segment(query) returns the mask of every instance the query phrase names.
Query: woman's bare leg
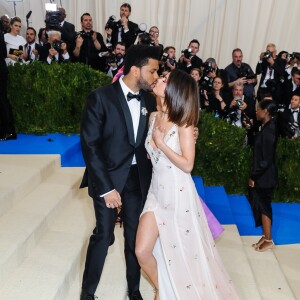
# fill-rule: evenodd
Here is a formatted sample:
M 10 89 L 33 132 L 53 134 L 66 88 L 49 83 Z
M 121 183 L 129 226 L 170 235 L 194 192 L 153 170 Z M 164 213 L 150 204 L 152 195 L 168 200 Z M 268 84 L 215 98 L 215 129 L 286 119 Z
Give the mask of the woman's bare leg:
M 147 275 L 155 287 L 156 293 L 155 299 L 159 300 L 158 289 L 158 278 L 157 263 L 155 258 L 153 255 L 153 250 L 159 234 L 155 217 L 153 212 L 146 212 L 141 216 L 137 232 L 136 241 L 136 247 L 135 252 L 140 265 L 143 270 Z

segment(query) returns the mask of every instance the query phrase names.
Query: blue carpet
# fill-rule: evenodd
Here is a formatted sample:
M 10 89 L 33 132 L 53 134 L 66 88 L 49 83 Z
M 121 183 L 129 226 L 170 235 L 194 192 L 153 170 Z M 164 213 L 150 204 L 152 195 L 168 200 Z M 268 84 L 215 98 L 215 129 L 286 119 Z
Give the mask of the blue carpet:
M 223 224 L 234 224 L 235 222 L 231 209 L 224 187 L 220 186 L 216 187 L 204 187 L 205 193 L 205 198 L 203 199 L 206 203 L 207 205 L 222 225 Z
M 81 166 L 85 166 L 80 147 L 80 140 L 79 135 L 74 134 L 70 135 L 56 134 L 39 135 L 27 134 L 18 134 L 17 140 L 6 141 L 4 142 L 0 142 L 0 154 L 61 154 L 61 166 L 64 167 Z
M 0 154 L 61 154 L 61 167 L 80 167 L 85 166 L 81 151 L 79 135 L 74 134 L 70 135 L 56 134 L 39 135 L 25 134 L 18 134 L 18 139 L 12 141 L 0 142 Z M 239 231 L 240 235 L 261 235 L 261 227 L 256 228 L 254 222 L 250 206 L 247 199 L 244 195 L 239 196 L 235 195 L 227 195 L 224 188 L 219 186 L 215 187 L 205 187 L 202 178 L 194 176 L 195 185 L 199 194 L 213 213 L 222 224 L 236 224 Z M 300 204 L 272 203 L 273 213 L 273 221 L 272 232 L 275 244 L 289 244 L 300 243 Z

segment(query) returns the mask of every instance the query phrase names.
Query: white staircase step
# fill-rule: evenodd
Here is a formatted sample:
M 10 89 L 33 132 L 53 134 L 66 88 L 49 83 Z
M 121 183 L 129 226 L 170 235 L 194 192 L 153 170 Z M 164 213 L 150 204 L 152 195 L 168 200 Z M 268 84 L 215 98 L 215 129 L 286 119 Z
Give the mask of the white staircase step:
M 294 245 L 277 246 L 273 251 L 277 259 L 280 263 L 280 267 L 288 281 L 289 285 L 291 288 L 296 298 L 296 299 L 300 299 L 300 244 L 292 244 Z
M 235 225 L 225 225 L 225 230 L 221 237 L 216 240 L 217 247 L 226 268 L 234 282 L 241 299 L 246 300 L 257 300 L 262 299 L 256 286 L 255 280 L 243 247 L 242 242 Z M 101 299 L 126 299 L 126 287 L 125 266 L 123 250 L 123 230 L 116 226 L 115 231 L 116 239 L 114 245 L 109 248 L 109 253 L 106 260 L 100 283 L 96 292 L 96 295 Z M 81 282 L 83 269 L 83 265 L 82 263 L 80 270 L 71 286 L 68 294 L 64 300 L 71 300 L 78 299 L 80 294 Z M 142 276 L 140 289 L 143 296 L 144 300 L 153 300 L 154 296 L 152 287 L 144 276 Z M 84 251 L 83 260 L 85 259 L 85 253 Z
M 257 300 L 262 299 L 258 289 L 256 283 L 254 276 L 244 249 L 243 243 L 237 229 L 236 225 L 223 225 L 224 229 L 225 229 L 221 236 L 216 240 L 216 245 L 217 247 L 223 262 L 234 283 L 235 287 L 242 300 Z
M 251 245 L 257 241 L 260 238 L 256 236 L 244 236 L 242 238 L 244 243 L 244 247 L 252 269 L 256 279 L 256 283 L 259 289 L 263 299 L 268 300 L 295 300 L 296 298 L 293 292 L 290 287 L 286 277 L 282 270 L 278 260 L 274 254 L 273 250 L 269 250 L 264 252 L 259 252 L 255 251 Z M 299 276 L 299 270 L 298 272 L 298 278 Z
M 0 288 L 5 281 L 8 275 L 16 269 L 29 254 L 39 241 L 53 221 L 56 216 L 63 208 L 64 202 L 71 198 L 73 194 L 71 189 L 78 189 L 79 183 L 83 172 L 81 168 L 75 169 L 68 169 L 59 169 L 54 173 L 23 199 L 9 211 L 0 218 Z
M 25 196 L 37 186 L 56 169 L 60 167 L 60 155 L 0 155 L 0 216 L 12 208 L 14 204 Z
M 14 273 L 12 273 L 0 291 L 1 299 L 19 299 L 26 300 L 41 299 L 45 300 L 60 299 L 66 299 L 66 295 L 72 282 L 79 273 L 79 269 L 85 255 L 87 243 L 87 239 L 94 225 L 94 215 L 91 201 L 85 191 L 81 191 L 78 195 L 70 200 L 60 212 L 53 223 L 48 229 L 40 240 L 39 244 L 33 249 L 25 260 Z M 75 299 L 79 299 L 79 295 Z

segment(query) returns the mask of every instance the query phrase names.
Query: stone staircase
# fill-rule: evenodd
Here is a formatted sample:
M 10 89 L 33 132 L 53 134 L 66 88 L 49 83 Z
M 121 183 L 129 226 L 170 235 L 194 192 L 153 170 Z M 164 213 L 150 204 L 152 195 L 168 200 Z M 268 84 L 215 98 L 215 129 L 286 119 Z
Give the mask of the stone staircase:
M 77 189 L 83 173 L 83 168 L 60 168 L 60 155 L 0 155 L 0 299 L 41 300 L 79 300 L 80 288 L 87 243 L 91 231 L 94 225 L 94 214 L 91 201 L 87 195 L 87 191 Z M 285 300 L 300 299 L 300 245 L 278 246 L 273 250 L 263 253 L 254 252 L 250 244 L 257 241 L 257 237 L 251 236 L 240 237 L 237 227 L 229 224 L 230 216 L 224 233 L 217 239 L 216 243 L 226 267 L 231 276 L 242 299 L 256 300 L 260 299 Z M 109 251 L 101 282 L 96 293 L 99 299 L 116 300 L 126 300 L 125 264 L 123 257 L 123 243 L 122 228 L 115 227 L 116 241 Z M 145 276 L 141 281 L 141 291 L 145 300 L 153 300 L 153 291 Z M 200 188 L 208 198 L 210 190 L 202 186 Z M 224 203 L 224 212 L 231 207 Z

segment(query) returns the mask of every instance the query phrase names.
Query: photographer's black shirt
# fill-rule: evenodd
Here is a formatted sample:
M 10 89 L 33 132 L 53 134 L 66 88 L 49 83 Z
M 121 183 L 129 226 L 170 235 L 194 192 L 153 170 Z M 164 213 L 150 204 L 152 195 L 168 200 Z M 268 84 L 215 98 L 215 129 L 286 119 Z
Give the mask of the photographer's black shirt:
M 99 56 L 99 53 L 102 52 L 107 51 L 107 49 L 105 45 L 103 40 L 103 36 L 99 33 L 97 31 L 97 39 L 101 46 L 100 50 L 97 50 L 94 45 L 92 34 L 92 32 L 82 32 L 83 42 L 82 47 L 81 45 L 79 56 L 72 59 L 76 62 L 80 62 L 88 65 L 92 67 L 93 69 L 100 70 L 102 65 L 102 60 Z M 74 41 L 75 44 L 73 50 L 75 49 L 76 45 L 76 41 Z M 73 53 L 73 51 L 70 52 Z

